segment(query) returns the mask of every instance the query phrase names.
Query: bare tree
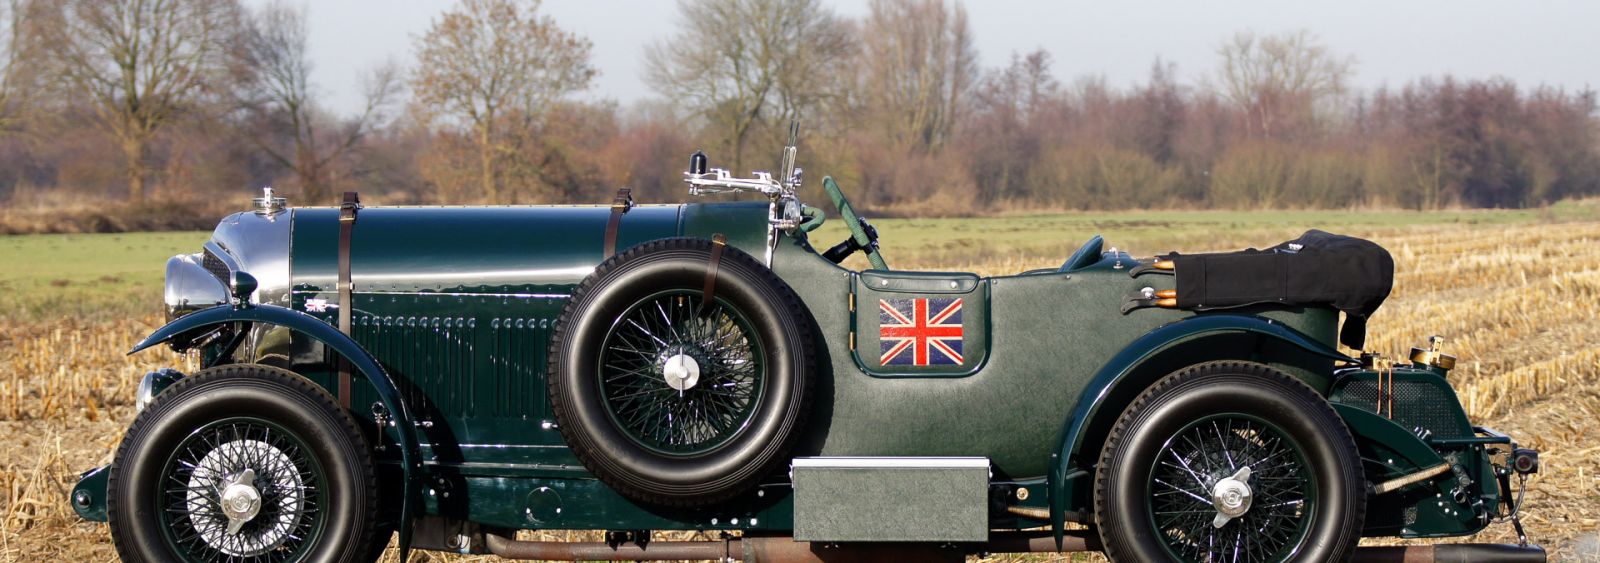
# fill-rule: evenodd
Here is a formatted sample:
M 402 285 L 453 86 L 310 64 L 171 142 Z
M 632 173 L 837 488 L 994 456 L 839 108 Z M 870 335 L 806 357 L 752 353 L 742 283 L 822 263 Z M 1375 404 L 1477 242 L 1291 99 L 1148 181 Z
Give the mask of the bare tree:
M 714 136 L 733 152 L 733 170 L 744 170 L 743 156 L 750 133 L 759 125 L 778 125 L 805 114 L 844 94 L 829 79 L 837 74 L 854 49 L 847 25 L 817 0 L 681 0 L 679 6 L 680 31 L 668 40 L 652 44 L 646 51 L 647 81 L 664 97 L 686 105 L 689 110 L 712 123 Z
M 330 169 L 386 118 L 385 112 L 401 85 L 398 70 L 391 64 L 379 66 L 364 77 L 364 103 L 360 113 L 329 131 L 320 130 L 319 126 L 336 120 L 323 112 L 314 99 L 315 89 L 309 78 L 313 67 L 307 51 L 307 28 L 305 12 L 280 2 L 272 2 L 259 11 L 249 47 L 252 63 L 258 68 L 258 76 L 250 93 L 249 106 L 273 123 L 273 128 L 291 137 L 290 147 L 284 148 L 262 135 L 257 135 L 257 143 L 271 158 L 294 171 L 303 198 L 314 202 L 327 200 L 330 193 Z
M 1222 94 L 1247 114 L 1249 130 L 1267 137 L 1284 133 L 1285 121 L 1309 122 L 1315 118 L 1315 112 L 1345 92 L 1347 80 L 1355 63 L 1353 59 L 1338 57 L 1316 42 L 1317 38 L 1307 30 L 1257 38 L 1253 32 L 1241 32 L 1222 44 L 1218 51 L 1224 60 L 1220 75 Z
M 156 132 L 196 105 L 214 86 L 232 83 L 232 58 L 241 11 L 235 0 L 68 0 L 58 5 L 59 20 L 43 27 L 47 50 L 53 54 L 54 74 L 69 93 L 87 97 L 101 124 L 118 141 L 126 161 L 124 171 L 130 200 L 142 201 L 151 167 L 148 161 L 149 146 Z
M 983 191 L 981 196 L 987 200 L 1018 199 L 1027 196 L 1034 183 L 1030 173 L 1040 164 L 1042 150 L 1050 135 L 1061 125 L 1058 113 L 1062 105 L 1061 86 L 1051 72 L 1051 57 L 1047 51 L 1039 49 L 1025 55 L 1015 54 L 1007 67 L 990 71 L 974 91 L 973 112 L 967 119 L 963 134 L 971 142 L 964 144 L 969 170 Z
M 929 151 L 936 151 L 946 142 L 968 103 L 969 95 L 978 78 L 977 57 L 966 11 L 960 4 L 948 4 L 943 0 L 873 0 L 862 32 L 864 61 L 861 67 L 869 114 L 882 121 L 892 140 L 903 146 Z
M 471 126 L 478 151 L 479 179 L 485 199 L 491 203 L 500 203 L 501 195 L 495 161 L 498 152 L 502 152 L 498 128 L 502 119 L 517 120 L 512 125 L 521 131 L 533 126 L 545 106 L 569 93 L 587 88 L 596 72 L 589 64 L 591 42 L 559 28 L 551 18 L 538 15 L 538 2 L 519 2 L 515 0 L 463 0 L 456 8 L 434 21 L 425 34 L 417 39 L 417 70 L 411 81 L 419 101 Z
M 30 7 L 22 0 L 0 0 L 0 137 L 16 130 L 20 120 L 20 107 L 24 102 L 23 98 L 32 90 L 24 82 L 23 72 L 29 49 L 27 15 Z

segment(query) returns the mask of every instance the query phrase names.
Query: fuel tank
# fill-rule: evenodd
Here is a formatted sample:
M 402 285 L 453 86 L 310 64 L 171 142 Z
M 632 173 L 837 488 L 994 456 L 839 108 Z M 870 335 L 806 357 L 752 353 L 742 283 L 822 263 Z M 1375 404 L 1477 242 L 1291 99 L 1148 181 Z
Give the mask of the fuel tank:
M 609 206 L 507 206 L 503 207 L 373 207 L 360 210 L 352 232 L 351 253 L 352 282 L 357 293 L 565 294 L 603 260 L 605 231 L 612 212 Z M 764 255 L 767 203 L 760 201 L 635 206 L 620 218 L 616 250 L 659 238 L 679 236 L 708 237 L 721 232 L 731 244 L 759 258 Z M 293 226 L 290 249 L 291 283 L 296 294 L 335 291 L 340 216 L 338 208 L 300 208 L 292 210 Z

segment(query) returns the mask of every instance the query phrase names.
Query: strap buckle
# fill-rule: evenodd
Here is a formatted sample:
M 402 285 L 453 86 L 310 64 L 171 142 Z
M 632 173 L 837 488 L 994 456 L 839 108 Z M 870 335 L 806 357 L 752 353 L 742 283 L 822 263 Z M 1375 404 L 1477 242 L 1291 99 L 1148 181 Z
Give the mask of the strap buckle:
M 611 205 L 612 211 L 618 211 L 625 213 L 632 209 L 635 205 L 630 188 L 620 188 L 617 193 Z
M 357 192 L 344 192 L 340 208 L 340 222 L 354 222 L 357 211 L 363 208 L 359 200 L 359 196 Z

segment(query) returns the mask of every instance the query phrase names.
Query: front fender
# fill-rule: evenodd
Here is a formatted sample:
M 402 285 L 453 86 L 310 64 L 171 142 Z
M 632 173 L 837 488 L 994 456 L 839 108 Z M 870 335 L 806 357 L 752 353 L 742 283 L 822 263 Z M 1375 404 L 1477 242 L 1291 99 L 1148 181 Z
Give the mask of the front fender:
M 332 348 L 349 361 L 354 368 L 371 382 L 384 405 L 394 418 L 389 427 L 401 447 L 403 480 L 405 484 L 405 493 L 402 500 L 399 543 L 402 555 L 407 552 L 411 532 L 410 520 L 414 513 L 417 495 L 421 456 L 412 416 L 393 379 L 374 357 L 347 335 L 322 320 L 302 312 L 270 305 L 238 306 L 220 305 L 185 315 L 162 327 L 133 347 L 127 354 L 133 354 L 183 335 L 221 324 L 243 322 L 276 325 L 304 334 Z
M 1082 505 L 1086 499 L 1071 498 L 1068 474 L 1084 446 L 1092 422 L 1103 416 L 1117 416 L 1118 412 L 1102 413 L 1114 390 L 1123 385 L 1136 385 L 1140 390 L 1154 382 L 1143 380 L 1166 375 L 1162 373 L 1137 377 L 1140 366 L 1178 345 L 1202 339 L 1230 335 L 1253 335 L 1261 339 L 1287 345 L 1321 359 L 1350 362 L 1357 361 L 1317 340 L 1271 319 L 1244 314 L 1207 314 L 1190 317 L 1164 325 L 1143 335 L 1115 355 L 1094 374 L 1077 402 L 1060 435 L 1058 446 L 1052 456 L 1047 485 L 1051 519 L 1059 545 L 1063 534 L 1066 513 L 1069 507 Z M 1080 471 L 1072 479 L 1093 479 L 1088 473 Z

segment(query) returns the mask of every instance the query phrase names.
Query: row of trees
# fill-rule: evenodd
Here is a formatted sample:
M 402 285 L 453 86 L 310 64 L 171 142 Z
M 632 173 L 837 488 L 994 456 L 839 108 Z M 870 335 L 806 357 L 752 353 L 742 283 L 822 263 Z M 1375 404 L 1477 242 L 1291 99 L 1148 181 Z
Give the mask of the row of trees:
M 343 116 L 327 110 L 313 81 L 305 9 L 275 2 L 250 11 L 234 0 L 0 0 L 0 199 L 47 204 L 99 199 L 197 199 L 270 183 L 304 203 L 330 203 L 336 190 L 355 189 L 378 201 L 458 203 L 597 202 L 620 185 L 656 201 L 681 199 L 680 171 L 689 152 L 704 146 L 719 164 L 738 171 L 773 168 L 789 122 L 800 119 L 806 132 L 801 161 L 813 174 L 834 174 L 866 206 L 957 213 L 1030 205 L 1060 208 L 1442 206 L 1517 207 L 1600 193 L 1600 124 L 1594 91 L 1520 87 L 1507 81 L 1422 78 L 1397 88 L 1358 93 L 1349 86 L 1356 62 L 1326 49 L 1308 31 L 1273 35 L 1238 34 L 1218 44 L 1218 65 L 1185 84 L 1174 65 L 1157 60 L 1144 83 L 1119 89 L 1094 76 L 1063 83 L 1054 75 L 1049 52 L 1018 54 L 1003 68 L 981 69 L 964 7 L 944 0 L 872 0 L 865 18 L 844 19 L 816 0 L 682 0 L 676 33 L 646 48 L 646 80 L 660 100 L 627 106 L 572 101 L 598 73 L 590 59 L 591 45 L 523 0 L 462 0 L 417 37 L 408 62 L 378 65 L 365 74 L 361 109 Z

